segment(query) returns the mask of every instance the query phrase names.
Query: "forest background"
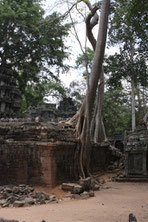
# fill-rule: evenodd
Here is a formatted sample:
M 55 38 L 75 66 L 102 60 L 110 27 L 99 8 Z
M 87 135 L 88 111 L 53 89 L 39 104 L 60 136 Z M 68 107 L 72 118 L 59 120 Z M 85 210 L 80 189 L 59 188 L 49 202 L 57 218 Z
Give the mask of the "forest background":
M 87 76 L 85 64 L 87 54 L 88 64 L 88 74 L 91 70 L 94 53 L 88 40 L 86 40 L 86 32 L 85 28 L 86 22 L 86 18 L 90 10 L 85 1 L 45 1 L 18 1 L 0 0 L 0 22 L 1 20 L 0 30 L 3 34 L 0 38 L 0 57 L 1 66 L 8 65 L 12 67 L 15 72 L 15 76 L 17 80 L 17 85 L 21 92 L 22 98 L 22 103 L 21 114 L 30 106 L 36 105 L 40 102 L 44 102 L 51 98 L 55 101 L 59 101 L 64 97 L 72 97 L 79 109 L 85 96 L 87 85 Z M 148 95 L 147 86 L 148 82 L 147 67 L 147 15 L 146 10 L 148 6 L 146 0 L 139 1 L 113 0 L 111 3 L 111 8 L 109 17 L 107 47 L 104 62 L 104 68 L 105 82 L 102 112 L 102 116 L 107 135 L 110 136 L 113 132 L 135 129 L 136 126 L 147 111 L 147 101 Z M 69 86 L 64 84 L 61 80 L 63 72 L 67 81 L 75 75 L 77 80 L 71 82 Z M 91 1 L 91 6 L 98 5 L 98 14 L 100 17 L 101 1 Z M 97 24 L 94 31 L 94 37 L 97 34 Z M 113 47 L 118 50 L 113 51 Z M 76 47 L 76 40 L 78 43 Z

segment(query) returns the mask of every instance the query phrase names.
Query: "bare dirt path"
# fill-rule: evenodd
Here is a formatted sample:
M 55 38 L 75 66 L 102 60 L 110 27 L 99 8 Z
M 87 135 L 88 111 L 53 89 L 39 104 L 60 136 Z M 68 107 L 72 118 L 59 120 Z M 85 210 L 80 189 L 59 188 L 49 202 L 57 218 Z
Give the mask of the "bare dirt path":
M 104 185 L 105 189 L 95 192 L 95 197 L 85 200 L 73 200 L 63 201 L 59 203 L 37 206 L 28 207 L 20 208 L 0 208 L 0 217 L 8 219 L 16 219 L 20 221 L 33 222 L 41 222 L 43 219 L 47 222 L 128 222 L 128 216 L 131 212 L 135 214 L 137 218 L 138 222 L 148 222 L 148 183 L 122 183 L 110 182 Z

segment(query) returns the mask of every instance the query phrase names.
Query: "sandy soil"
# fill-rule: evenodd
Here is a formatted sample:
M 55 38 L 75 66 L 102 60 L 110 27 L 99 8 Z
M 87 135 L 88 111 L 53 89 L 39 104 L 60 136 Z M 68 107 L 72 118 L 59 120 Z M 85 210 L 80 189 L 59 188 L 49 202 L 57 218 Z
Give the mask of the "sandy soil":
M 148 222 L 148 183 L 125 183 L 109 182 L 104 184 L 104 188 L 99 191 L 95 192 L 95 197 L 85 200 L 65 200 L 58 203 L 51 204 L 45 205 L 28 207 L 20 208 L 0 208 L 0 217 L 7 219 L 16 219 L 20 221 L 33 222 L 41 222 L 43 219 L 47 222 L 109 222 L 128 222 L 128 216 L 131 212 L 135 214 L 137 218 L 138 222 Z

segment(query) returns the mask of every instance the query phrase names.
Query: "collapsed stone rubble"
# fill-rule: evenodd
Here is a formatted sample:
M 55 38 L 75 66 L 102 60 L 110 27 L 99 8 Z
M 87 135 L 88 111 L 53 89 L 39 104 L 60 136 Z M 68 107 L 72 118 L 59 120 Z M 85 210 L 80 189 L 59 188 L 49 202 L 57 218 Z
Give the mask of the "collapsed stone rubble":
M 78 182 L 79 183 L 62 183 L 61 187 L 63 190 L 71 192 L 71 196 L 68 196 L 72 198 L 70 199 L 86 199 L 90 197 L 94 197 L 95 195 L 94 191 L 99 190 L 100 188 L 99 184 L 95 183 L 97 182 L 95 181 L 89 177 L 88 177 L 84 179 L 81 178 Z
M 20 184 L 19 186 L 9 185 L 4 186 L 0 186 L 0 207 L 4 208 L 5 207 L 21 207 L 41 204 L 45 204 L 53 202 L 58 202 L 57 199 L 54 194 L 49 195 L 43 192 L 36 192 L 33 187 L 26 185 Z

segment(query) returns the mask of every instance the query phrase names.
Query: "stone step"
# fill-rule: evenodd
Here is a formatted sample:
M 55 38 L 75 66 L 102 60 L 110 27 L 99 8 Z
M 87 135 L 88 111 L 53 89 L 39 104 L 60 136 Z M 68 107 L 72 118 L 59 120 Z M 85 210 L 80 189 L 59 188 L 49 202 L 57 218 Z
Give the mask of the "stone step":
M 148 177 L 124 177 L 120 178 L 120 177 L 115 179 L 117 180 L 115 181 L 120 182 L 148 182 Z

